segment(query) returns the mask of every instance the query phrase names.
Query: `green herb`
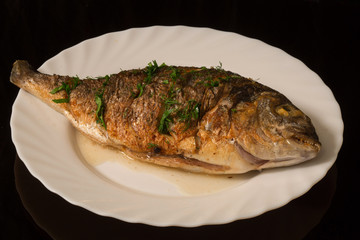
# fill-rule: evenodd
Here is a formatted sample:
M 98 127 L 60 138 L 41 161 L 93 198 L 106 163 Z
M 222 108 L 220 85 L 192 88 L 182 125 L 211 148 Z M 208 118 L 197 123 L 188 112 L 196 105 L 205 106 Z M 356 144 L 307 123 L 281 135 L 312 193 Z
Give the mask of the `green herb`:
M 156 144 L 152 143 L 148 143 L 148 148 L 152 150 L 155 154 L 157 154 L 161 152 L 161 148 Z
M 148 65 L 145 69 L 145 72 L 147 75 L 143 81 L 142 83 L 138 83 L 137 86 L 137 88 L 139 91 L 137 95 L 135 93 L 131 92 L 131 95 L 135 98 L 141 97 L 143 93 L 144 89 L 146 85 L 152 83 L 152 78 L 156 71 L 162 67 L 166 66 L 166 64 L 164 63 L 159 66 L 158 65 L 155 59 L 154 61 L 148 63 Z
M 159 132 L 165 134 L 169 134 L 169 126 L 172 121 L 173 123 L 173 121 L 170 115 L 175 109 L 173 108 L 171 109 L 165 110 L 160 121 L 158 129 Z
M 210 78 L 212 77 L 207 77 L 206 80 L 203 80 L 196 82 L 196 85 L 204 85 L 206 87 L 217 87 L 219 86 L 219 82 L 218 80 L 214 80 Z
M 70 99 L 69 100 L 69 96 L 71 91 L 70 89 L 70 85 L 64 82 L 62 82 L 62 85 L 54 89 L 49 93 L 54 94 L 60 91 L 65 90 L 66 94 L 67 97 L 62 99 L 53 99 L 52 101 L 56 103 L 68 103 Z
M 78 76 L 74 77 L 73 77 L 67 82 L 69 83 L 63 82 L 62 81 L 62 85 L 53 89 L 53 90 L 49 92 L 52 94 L 54 94 L 60 91 L 65 90 L 66 94 L 66 98 L 60 99 L 53 99 L 52 101 L 56 103 L 68 103 L 70 100 L 70 95 L 71 91 L 75 89 L 81 82 Z
M 68 103 L 69 102 L 69 98 L 65 98 L 63 99 L 53 99 L 52 101 L 56 103 Z
M 235 113 L 237 112 L 237 109 L 231 109 L 232 112 Z
M 151 62 L 149 62 L 147 67 L 146 68 L 147 77 L 146 77 L 144 81 L 145 81 L 146 84 L 148 84 L 152 82 L 152 78 L 155 72 L 162 67 L 166 66 L 165 62 L 164 64 L 163 62 L 159 67 L 158 65 L 156 61 L 157 60 L 153 60 L 151 64 Z
M 95 114 L 96 114 L 97 123 L 100 123 L 105 129 L 106 131 L 106 125 L 104 119 L 104 111 L 105 109 L 103 101 L 103 94 L 96 94 L 95 97 L 95 101 L 97 105 L 97 109 Z
M 172 105 L 177 104 L 179 103 L 174 99 L 175 97 L 176 90 L 175 92 L 174 90 L 174 85 L 175 84 L 171 83 L 168 93 L 168 95 L 166 96 L 162 94 L 160 97 L 161 97 L 164 102 L 166 110 L 167 109 L 169 109 Z
M 184 131 L 190 127 L 190 123 L 195 120 L 199 119 L 200 108 L 200 104 L 194 100 L 189 100 L 185 105 L 181 107 L 179 102 L 176 99 L 176 94 L 182 89 L 176 86 L 176 81 L 181 78 L 181 73 L 178 68 L 173 67 L 169 67 L 173 70 L 170 74 L 171 82 L 169 82 L 170 86 L 166 96 L 165 95 L 159 96 L 163 99 L 164 105 L 164 111 L 159 122 L 158 132 L 165 134 L 170 134 L 170 124 L 175 120 L 172 118 L 176 117 L 181 122 L 185 122 L 186 127 L 185 127 Z M 217 85 L 214 82 L 213 85 Z
M 137 89 L 139 90 L 138 98 L 139 97 L 143 94 L 145 84 L 144 86 L 142 83 L 138 83 L 137 85 Z
M 209 80 L 206 84 L 206 86 L 211 87 L 218 87 L 219 85 L 219 81 L 215 80 L 211 80 L 213 79 Z
M 171 81 L 168 92 L 166 97 L 165 95 L 161 96 L 164 102 L 165 110 L 161 118 L 158 129 L 159 132 L 165 134 L 169 134 L 169 126 L 172 121 L 173 123 L 173 118 L 169 115 L 173 112 L 178 110 L 173 106 L 179 104 L 179 102 L 175 100 L 176 94 L 177 91 L 181 89 L 178 89 L 180 88 L 174 89 L 176 81 L 179 77 L 180 76 L 180 72 L 175 68 L 171 67 L 173 71 L 171 72 L 170 77 L 172 81 Z
M 148 143 L 148 148 L 154 148 L 158 147 L 158 145 L 153 143 Z
M 199 118 L 200 108 L 200 103 L 194 100 L 189 100 L 184 108 L 179 110 L 177 113 L 178 118 L 179 116 L 180 121 L 185 122 L 186 126 L 186 127 L 184 130 L 184 131 L 188 129 L 192 120 L 196 120 Z
M 165 108 L 169 109 L 171 105 L 178 104 L 178 102 L 174 99 L 175 97 L 176 91 L 179 89 L 174 90 L 174 83 L 171 83 L 170 87 L 169 88 L 168 95 L 166 96 L 162 96 L 160 97 L 164 100 L 165 106 Z
M 175 82 L 177 78 L 178 79 L 180 76 L 180 70 L 176 68 L 172 67 L 171 66 L 172 72 L 170 75 L 171 79 Z
M 223 78 L 219 78 L 220 81 L 223 82 L 229 82 L 229 81 L 231 77 L 229 76 L 227 76 Z
M 105 80 L 102 85 L 97 91 L 95 94 L 95 103 L 97 104 L 97 108 L 95 114 L 97 123 L 99 123 L 107 130 L 106 124 L 104 118 L 105 106 L 103 96 L 105 89 L 106 86 L 108 85 L 109 77 L 107 74 L 104 78 L 105 78 Z
M 219 61 L 219 66 L 216 66 L 215 69 L 218 70 L 223 70 L 222 66 L 222 62 Z
M 238 75 L 233 75 L 235 74 L 221 78 L 218 79 L 222 82 L 228 82 L 232 79 L 238 79 L 241 77 Z
M 68 88 L 68 83 L 67 85 L 64 81 L 61 86 L 58 87 L 53 89 L 53 90 L 49 93 L 54 94 L 62 90 L 66 90 L 64 89 Z

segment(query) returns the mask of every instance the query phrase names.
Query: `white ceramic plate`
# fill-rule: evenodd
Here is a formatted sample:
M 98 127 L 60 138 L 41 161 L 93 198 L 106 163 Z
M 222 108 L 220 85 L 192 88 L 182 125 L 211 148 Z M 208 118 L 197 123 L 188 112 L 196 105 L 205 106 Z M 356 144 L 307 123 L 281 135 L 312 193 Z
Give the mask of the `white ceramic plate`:
M 292 167 L 266 170 L 250 178 L 246 182 L 216 193 L 197 196 L 185 195 L 166 190 L 169 185 L 164 181 L 155 184 L 153 176 L 122 169 L 122 179 L 109 180 L 108 175 L 115 173 L 108 168 L 91 168 L 80 159 L 74 139 L 74 129 L 64 117 L 27 93 L 21 90 L 14 104 L 11 120 L 12 138 L 19 155 L 31 173 L 37 178 L 50 190 L 58 194 L 71 203 L 85 208 L 98 214 L 109 216 L 130 222 L 138 222 L 158 226 L 182 226 L 191 227 L 208 224 L 223 224 L 239 219 L 250 218 L 284 205 L 293 199 L 305 193 L 326 174 L 335 161 L 342 143 L 343 125 L 340 109 L 331 91 L 316 74 L 299 61 L 281 50 L 254 39 L 248 38 L 237 34 L 204 28 L 196 28 L 181 26 L 167 27 L 156 26 L 145 28 L 140 28 L 106 34 L 96 38 L 90 39 L 63 51 L 43 64 L 38 71 L 51 74 L 77 75 L 81 77 L 93 76 L 94 77 L 117 72 L 121 69 L 142 68 L 155 58 L 159 64 L 163 62 L 169 65 L 216 66 L 222 61 L 223 68 L 257 80 L 283 93 L 296 105 L 309 115 L 313 122 L 322 143 L 322 149 L 317 159 Z M 132 186 L 133 181 L 142 182 L 139 187 Z

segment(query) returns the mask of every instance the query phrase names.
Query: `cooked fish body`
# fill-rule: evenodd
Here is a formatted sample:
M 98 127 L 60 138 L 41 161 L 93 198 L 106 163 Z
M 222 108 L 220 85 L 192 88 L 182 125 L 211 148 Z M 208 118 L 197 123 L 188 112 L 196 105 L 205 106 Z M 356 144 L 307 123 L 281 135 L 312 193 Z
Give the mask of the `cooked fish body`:
M 296 107 L 282 94 L 257 82 L 218 67 L 213 68 L 181 67 L 163 65 L 158 66 L 155 60 L 145 68 L 125 71 L 105 77 L 81 79 L 75 77 L 43 74 L 33 70 L 27 61 L 19 60 L 14 63 L 10 78 L 11 82 L 39 98 L 53 108 L 67 117 L 75 128 L 99 143 L 122 150 L 132 158 L 164 166 L 177 168 L 189 171 L 214 174 L 243 173 L 253 170 L 293 165 L 314 158 L 320 150 L 320 142 L 309 117 Z

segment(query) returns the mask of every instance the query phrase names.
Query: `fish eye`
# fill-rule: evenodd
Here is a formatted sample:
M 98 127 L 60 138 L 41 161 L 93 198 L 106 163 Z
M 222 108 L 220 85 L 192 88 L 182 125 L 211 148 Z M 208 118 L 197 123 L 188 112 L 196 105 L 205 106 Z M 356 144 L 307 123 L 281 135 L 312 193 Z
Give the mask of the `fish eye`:
M 285 111 L 290 112 L 291 110 L 290 106 L 286 105 L 283 105 L 282 107 Z
M 289 104 L 284 104 L 279 106 L 275 108 L 275 110 L 278 115 L 282 117 L 300 118 L 303 118 L 305 116 L 300 110 L 293 106 Z
M 282 105 L 276 108 L 277 115 L 278 113 L 281 116 L 288 117 L 290 113 L 291 109 L 290 106 L 286 105 Z

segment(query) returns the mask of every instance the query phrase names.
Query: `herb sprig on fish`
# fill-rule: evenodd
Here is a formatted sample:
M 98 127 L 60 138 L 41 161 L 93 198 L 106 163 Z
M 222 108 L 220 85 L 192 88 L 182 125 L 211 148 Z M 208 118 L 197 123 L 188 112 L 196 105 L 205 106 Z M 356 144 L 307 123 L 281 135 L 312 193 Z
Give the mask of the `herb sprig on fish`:
M 50 92 L 51 94 L 55 94 L 63 90 L 66 92 L 66 98 L 56 99 L 51 100 L 56 103 L 69 103 L 71 91 L 75 89 L 81 82 L 78 76 L 75 77 L 73 77 L 67 82 L 63 81 L 61 86 L 55 88 L 51 91 Z
M 105 80 L 102 85 L 97 91 L 95 94 L 95 100 L 97 107 L 95 114 L 97 123 L 100 123 L 105 129 L 105 130 L 107 129 L 106 124 L 104 118 L 105 105 L 103 97 L 105 89 L 105 88 L 108 84 L 109 80 L 109 76 L 107 74 L 104 78 Z
M 180 103 L 176 101 L 176 93 L 180 90 L 179 88 L 175 89 L 175 85 L 177 80 L 179 76 L 179 72 L 177 69 L 170 67 L 172 70 L 171 74 L 169 76 L 170 78 L 170 82 L 167 78 L 164 83 L 164 80 L 163 83 L 166 84 L 170 84 L 167 96 L 160 96 L 163 100 L 164 104 L 164 109 L 165 109 L 162 115 L 159 123 L 158 130 L 161 133 L 165 134 L 169 134 L 170 132 L 170 125 L 173 121 L 173 117 L 171 115 L 172 113 L 177 111 L 176 106 Z
M 166 64 L 164 63 L 159 66 L 158 65 L 155 59 L 153 61 L 148 63 L 148 66 L 147 66 L 145 71 L 147 76 L 146 77 L 143 82 L 137 84 L 138 93 L 136 95 L 133 91 L 131 95 L 135 98 L 141 97 L 143 93 L 145 87 L 152 82 L 152 78 L 156 71 L 161 68 L 166 66 Z
M 193 99 L 188 100 L 185 104 L 182 104 L 176 100 L 177 95 L 183 90 L 177 85 L 177 81 L 181 79 L 181 71 L 174 67 L 170 66 L 171 72 L 169 76 L 170 80 L 163 81 L 164 84 L 170 84 L 167 96 L 162 96 L 164 103 L 164 111 L 160 120 L 158 128 L 158 132 L 165 134 L 170 134 L 170 125 L 174 122 L 174 118 L 178 119 L 179 122 L 184 122 L 185 124 L 183 131 L 185 131 L 189 128 L 192 121 L 197 121 L 199 117 L 200 109 L 201 104 Z
M 184 130 L 185 132 L 190 126 L 191 121 L 195 121 L 199 119 L 200 113 L 200 108 L 201 104 L 198 102 L 192 99 L 190 100 L 189 100 L 184 108 L 180 109 L 177 111 L 177 115 L 179 118 L 181 122 L 185 122 L 186 126 Z

